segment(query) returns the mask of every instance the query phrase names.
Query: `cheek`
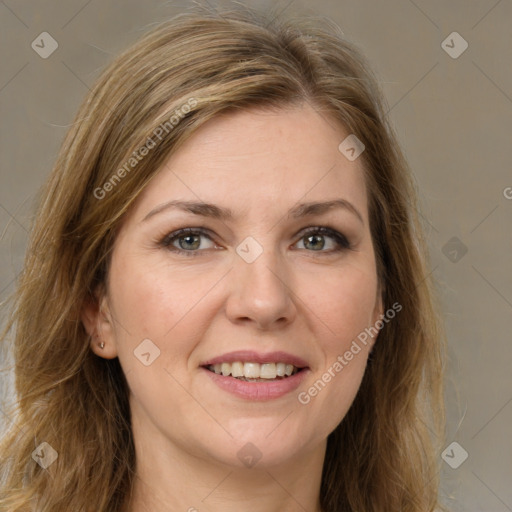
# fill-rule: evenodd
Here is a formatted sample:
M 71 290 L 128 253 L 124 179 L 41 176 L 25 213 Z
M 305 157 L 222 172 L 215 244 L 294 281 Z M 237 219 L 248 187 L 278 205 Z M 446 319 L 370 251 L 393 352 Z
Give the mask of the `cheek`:
M 305 305 L 315 314 L 309 314 L 310 318 L 315 319 L 324 336 L 318 338 L 324 341 L 324 352 L 332 358 L 334 351 L 337 355 L 342 351 L 347 350 L 353 340 L 366 328 L 370 326 L 372 321 L 376 302 L 377 284 L 373 266 L 369 264 L 364 266 L 348 265 L 332 271 L 319 274 L 313 280 L 313 287 L 310 281 L 305 281 L 302 286 Z
M 115 318 L 133 338 L 148 337 L 159 338 L 165 329 L 169 329 L 179 314 L 178 307 L 172 300 L 173 294 L 169 293 L 165 282 L 155 273 L 141 265 L 131 264 L 121 261 L 112 274 L 112 302 L 115 307 L 114 312 Z
M 155 265 L 146 257 L 128 254 L 124 257 L 120 255 L 112 266 L 111 282 L 112 302 L 115 306 L 118 322 L 126 321 L 126 330 L 134 335 L 153 336 L 159 339 L 177 323 L 190 309 L 193 298 L 201 291 L 183 285 L 183 274 L 175 273 L 171 282 L 169 278 L 170 270 L 161 264 Z

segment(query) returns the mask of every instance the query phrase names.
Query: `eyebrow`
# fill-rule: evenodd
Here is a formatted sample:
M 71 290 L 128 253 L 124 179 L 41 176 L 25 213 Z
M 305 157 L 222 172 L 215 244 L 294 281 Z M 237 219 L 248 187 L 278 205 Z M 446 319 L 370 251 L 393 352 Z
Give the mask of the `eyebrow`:
M 172 200 L 156 207 L 147 214 L 141 222 L 145 222 L 154 216 L 164 211 L 171 209 L 177 209 L 200 216 L 213 218 L 224 221 L 231 220 L 235 217 L 231 209 L 209 203 L 189 201 Z M 288 217 L 296 218 L 300 218 L 313 215 L 320 215 L 328 212 L 334 209 L 343 209 L 353 213 L 363 225 L 365 223 L 361 214 L 353 204 L 346 200 L 341 198 L 323 202 L 312 202 L 300 203 L 289 210 Z

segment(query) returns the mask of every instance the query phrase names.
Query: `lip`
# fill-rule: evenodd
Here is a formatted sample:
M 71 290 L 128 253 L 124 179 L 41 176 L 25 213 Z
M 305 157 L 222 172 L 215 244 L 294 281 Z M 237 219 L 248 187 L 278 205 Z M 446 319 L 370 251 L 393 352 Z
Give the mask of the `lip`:
M 200 366 L 202 371 L 204 371 L 213 382 L 222 389 L 236 396 L 247 400 L 258 401 L 265 401 L 279 398 L 293 391 L 298 388 L 310 370 L 307 362 L 303 359 L 297 356 L 281 351 L 277 351 L 264 353 L 248 350 L 230 352 L 203 362 Z M 251 382 L 240 380 L 230 376 L 224 376 L 208 370 L 208 366 L 224 362 L 231 363 L 238 361 L 243 362 L 253 362 L 262 364 L 267 363 L 280 363 L 291 364 L 300 369 L 300 371 L 291 376 L 281 379 L 265 382 Z
M 203 367 L 199 368 L 208 375 L 217 386 L 226 391 L 236 396 L 247 400 L 256 401 L 266 401 L 279 398 L 297 389 L 309 372 L 309 368 L 304 368 L 294 375 L 278 380 L 267 382 L 251 382 L 239 380 L 230 376 L 224 376 L 221 374 L 217 374 Z
M 239 361 L 242 362 L 253 362 L 262 364 L 267 363 L 278 363 L 280 362 L 293 365 L 299 368 L 308 368 L 308 363 L 299 357 L 285 352 L 280 351 L 265 353 L 261 353 L 244 349 L 243 351 L 235 351 L 207 360 L 199 365 L 203 367 L 225 362 L 230 363 Z

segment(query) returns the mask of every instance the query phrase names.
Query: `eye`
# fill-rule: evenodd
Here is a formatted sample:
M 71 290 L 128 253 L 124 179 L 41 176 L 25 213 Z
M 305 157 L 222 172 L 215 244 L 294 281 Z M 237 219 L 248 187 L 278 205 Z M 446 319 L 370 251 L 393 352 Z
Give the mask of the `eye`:
M 331 253 L 351 249 L 351 245 L 345 236 L 332 228 L 324 227 L 312 227 L 303 232 L 301 239 L 297 243 L 302 242 L 306 249 L 312 249 L 312 252 L 324 252 Z M 332 242 L 326 244 L 325 239 L 330 238 Z M 327 250 L 323 250 L 326 246 L 326 245 L 331 247 Z
M 197 256 L 199 250 L 210 249 L 214 247 L 213 240 L 203 228 L 184 228 L 166 235 L 160 244 L 172 251 L 183 254 L 187 256 Z M 205 247 L 201 242 L 201 237 L 205 237 L 213 244 L 209 247 Z

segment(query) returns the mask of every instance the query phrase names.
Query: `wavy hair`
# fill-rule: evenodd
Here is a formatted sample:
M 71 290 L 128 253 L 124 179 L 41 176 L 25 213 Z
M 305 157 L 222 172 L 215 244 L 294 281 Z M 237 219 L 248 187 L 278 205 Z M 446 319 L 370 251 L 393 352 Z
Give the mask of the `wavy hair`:
M 117 358 L 106 360 L 92 353 L 87 333 L 80 319 L 84 303 L 94 300 L 95 287 L 105 285 L 113 243 L 122 218 L 165 161 L 206 121 L 232 109 L 264 108 L 279 109 L 308 102 L 328 120 L 338 123 L 365 143 L 362 159 L 367 190 L 370 226 L 385 311 L 397 302 L 403 307 L 396 319 L 383 325 L 359 390 L 345 418 L 328 437 L 322 477 L 320 502 L 323 512 L 423 512 L 444 509 L 438 502 L 439 455 L 444 435 L 443 375 L 445 338 L 434 285 L 429 274 L 428 249 L 419 215 L 416 186 L 386 113 L 386 104 L 377 80 L 359 50 L 329 20 L 280 20 L 246 9 L 184 13 L 155 27 L 108 65 L 84 100 L 62 144 L 55 166 L 41 192 L 24 263 L 2 338 L 4 350 L 13 350 L 16 400 L 3 408 L 12 421 L 1 443 L 0 509 L 12 512 L 35 510 L 42 512 L 121 511 L 126 504 L 134 481 L 135 453 L 132 435 L 127 383 Z M 30 455 L 43 440 L 58 452 L 58 460 L 45 470 Z M 141 148 L 162 131 L 157 143 L 140 159 Z

